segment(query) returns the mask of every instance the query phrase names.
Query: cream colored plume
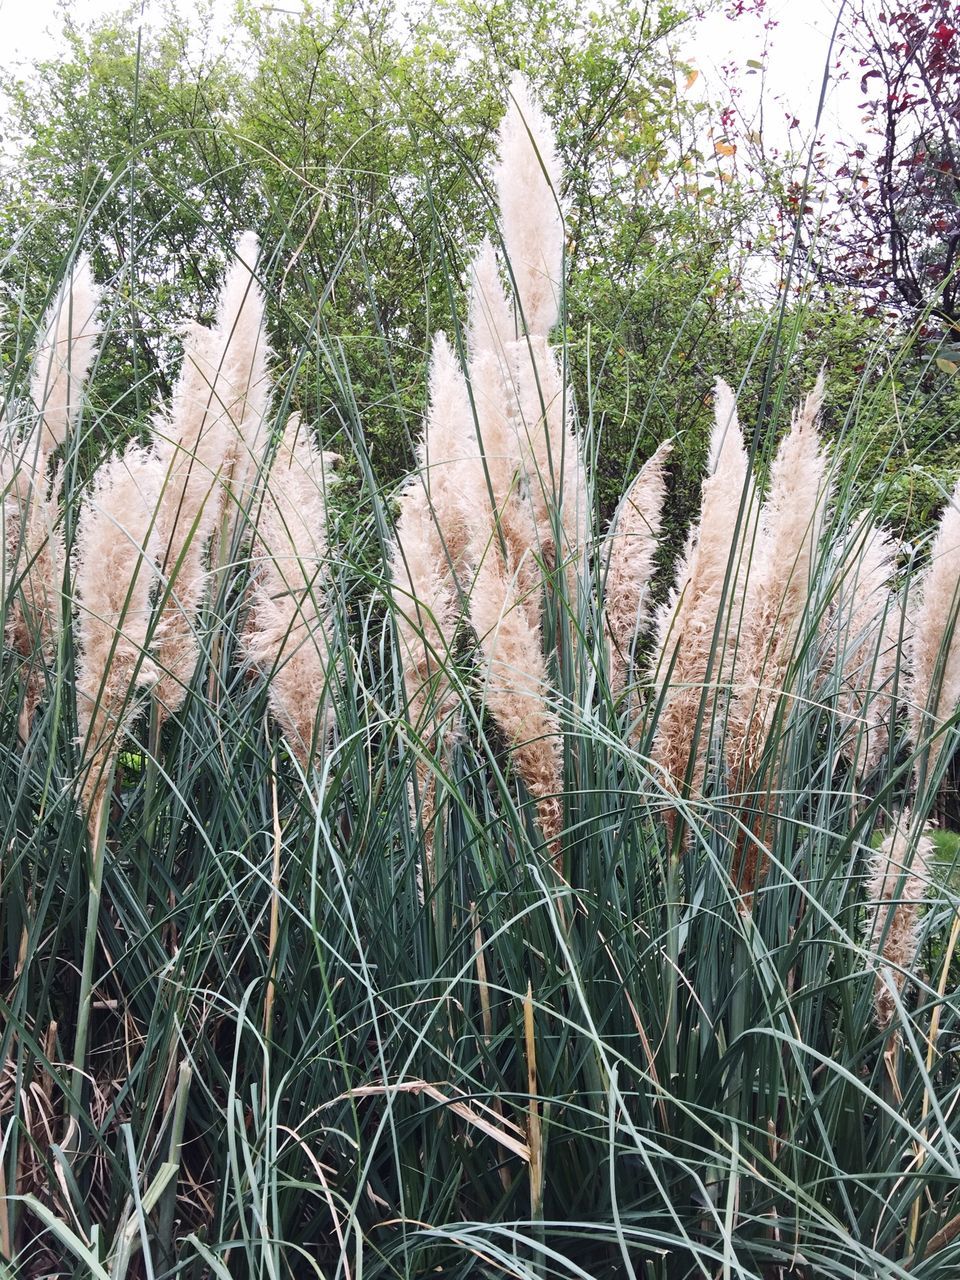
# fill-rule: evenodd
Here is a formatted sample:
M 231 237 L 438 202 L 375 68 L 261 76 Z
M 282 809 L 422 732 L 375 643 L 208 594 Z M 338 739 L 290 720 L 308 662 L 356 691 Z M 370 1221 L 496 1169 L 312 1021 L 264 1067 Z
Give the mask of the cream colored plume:
M 156 456 L 134 444 L 100 466 L 82 506 L 76 540 L 74 577 L 77 611 L 77 632 L 80 654 L 76 683 L 78 725 L 83 767 L 82 802 L 92 829 L 105 793 L 110 765 L 141 707 L 140 690 L 155 683 L 157 671 L 147 653 L 147 637 L 151 614 L 151 598 L 156 582 L 157 537 L 155 517 L 161 477 Z
M 840 752 L 860 778 L 873 770 L 886 750 L 900 642 L 900 614 L 891 591 L 896 551 L 892 537 L 863 514 L 854 524 L 845 549 L 836 599 L 826 616 L 823 629 L 825 652 L 821 668 L 835 670 L 841 681 L 837 708 L 841 726 Z
M 637 636 L 644 619 L 648 589 L 659 544 L 663 504 L 666 493 L 665 465 L 672 447 L 669 441 L 663 443 L 646 462 L 628 489 L 613 520 L 605 543 L 604 554 L 605 565 L 604 614 L 608 651 L 610 689 L 615 695 L 624 687 Z
M 154 432 L 162 482 L 157 521 L 161 574 L 165 582 L 154 653 L 160 674 L 154 692 L 163 716 L 177 712 L 182 705 L 198 659 L 197 620 L 207 582 L 206 568 L 208 547 L 220 520 L 224 497 L 221 471 L 235 446 L 236 435 L 219 402 L 212 351 L 216 340 L 213 332 L 194 323 L 185 333 L 183 361 L 168 413 L 154 421 Z
M 468 320 L 468 346 L 471 357 L 483 352 L 498 355 L 506 368 L 506 352 L 508 345 L 516 339 L 516 327 L 500 276 L 493 247 L 489 237 L 485 237 L 471 267 Z
M 476 571 L 470 596 L 470 617 L 484 660 L 481 670 L 485 702 L 510 745 L 518 773 L 537 804 L 540 825 L 552 857 L 559 858 L 559 835 L 562 824 L 562 780 L 559 722 L 547 703 L 547 679 L 541 639 L 543 580 L 537 561 L 537 529 L 524 485 L 517 432 L 511 408 L 511 392 L 501 375 L 499 359 L 492 353 L 480 352 L 471 363 L 471 377 L 482 455 L 475 457 L 467 471 L 469 488 L 476 496 L 470 507 L 468 559 Z
M 944 510 L 931 549 L 930 561 L 920 580 L 918 597 L 911 610 L 910 674 L 908 687 L 910 732 L 915 746 L 922 747 L 933 738 L 927 768 L 932 771 L 943 747 L 944 738 L 936 732 L 954 713 L 960 700 L 960 487 L 958 483 Z
M 519 73 L 511 80 L 509 105 L 500 130 L 499 161 L 495 171 L 504 242 L 526 333 L 546 336 L 557 322 L 561 295 L 564 241 L 563 215 L 559 204 L 561 172 L 552 129 Z
M 32 719 L 40 700 L 44 684 L 43 666 L 53 667 L 62 626 L 62 589 L 65 558 L 60 504 L 56 495 L 60 487 L 60 475 L 51 480 L 45 467 L 33 473 L 33 484 L 23 500 L 14 496 L 7 505 L 8 582 L 16 587 L 15 595 L 7 602 L 6 641 L 24 660 L 25 688 L 18 729 L 21 740 L 26 741 Z
M 882 967 L 877 978 L 874 1001 L 874 1019 L 879 1028 L 887 1029 L 897 1009 L 891 985 L 899 994 L 907 976 L 914 969 L 918 947 L 918 913 L 927 895 L 934 849 L 932 840 L 925 834 L 910 834 L 910 814 L 904 812 L 897 826 L 872 856 L 866 893 L 868 902 L 867 940 L 869 945 L 880 948 L 878 960 Z
M 432 754 L 437 751 L 442 727 L 450 726 L 460 701 L 449 675 L 457 628 L 462 611 L 457 580 L 464 571 L 470 528 L 465 514 L 479 496 L 469 488 L 475 473 L 476 438 L 473 414 L 464 376 L 444 334 L 435 336 L 430 373 L 430 393 L 423 438 L 418 449 L 419 471 L 403 490 L 390 562 L 395 620 L 410 724 Z M 431 860 L 434 835 L 430 824 L 435 805 L 435 774 L 428 760 L 418 754 L 416 765 L 420 822 L 424 828 L 428 867 Z M 448 750 L 454 735 L 447 734 L 444 746 Z
M 734 643 L 726 620 L 735 629 L 742 601 L 744 548 L 752 512 L 752 484 L 749 459 L 737 418 L 734 395 L 728 385 L 718 380 L 715 399 L 715 419 L 709 454 L 714 469 L 703 482 L 700 515 L 677 570 L 672 594 L 657 614 L 656 639 L 651 672 L 659 707 L 652 756 L 676 789 L 681 789 L 693 756 L 690 794 L 696 797 L 702 788 L 716 692 L 728 686 Z
M 88 258 L 84 255 L 77 259 L 72 276 L 65 281 L 44 319 L 44 332 L 35 357 L 30 384 L 31 398 L 39 414 L 40 441 L 34 451 L 41 455 L 48 455 L 66 440 L 80 412 L 83 386 L 93 360 L 99 335 L 96 320 L 99 297 Z
M 477 570 L 470 601 L 471 619 L 484 660 L 481 671 L 484 701 L 509 744 L 517 771 L 536 804 L 538 819 L 549 854 L 558 862 L 563 821 L 563 789 L 562 756 L 559 719 L 548 703 L 548 683 L 539 628 L 531 624 L 529 608 L 524 608 L 518 593 L 518 579 L 506 569 L 498 548 L 493 543 Z
M 737 646 L 735 690 L 726 727 L 726 751 L 735 789 L 753 772 L 763 748 L 794 652 L 809 594 L 811 573 L 829 494 L 826 472 L 827 466 L 817 427 L 824 387 L 822 373 L 793 420 L 772 464 L 767 495 L 760 513 L 760 524 L 751 559 L 749 579 L 746 584 Z
M 470 482 L 476 473 L 470 456 L 476 452 L 473 416 L 463 375 L 444 334 L 435 336 L 430 375 L 430 394 L 423 439 L 418 449 L 419 472 L 411 479 L 401 495 L 396 540 L 391 553 L 391 575 L 404 681 L 412 726 L 434 746 L 437 733 L 426 730 L 424 712 L 436 723 L 446 722 L 457 701 L 446 673 L 460 612 L 458 600 L 458 576 L 464 569 L 470 529 L 466 516 L 470 504 L 478 502 L 478 494 L 470 492 Z
M 475 462 L 478 450 L 474 415 L 464 374 L 444 333 L 438 332 L 434 338 L 429 377 L 429 403 L 424 433 L 417 455 L 421 485 L 428 495 L 435 527 L 442 546 L 444 563 L 456 570 L 462 566 L 470 536 L 468 512 L 480 495 L 469 487 L 475 478 Z
M 468 555 L 472 565 L 479 565 L 485 558 L 488 548 L 494 547 L 503 560 L 505 573 L 516 582 L 517 605 L 526 613 L 531 630 L 539 631 L 541 617 L 542 577 L 537 561 L 538 535 L 529 497 L 522 482 L 522 465 L 510 394 L 501 374 L 498 360 L 492 353 L 480 353 L 471 363 L 471 381 L 480 443 L 464 469 L 465 490 L 474 497 L 467 507 Z
M 221 292 L 210 348 L 211 363 L 210 380 L 215 392 L 215 399 L 234 431 L 234 445 L 225 475 L 236 504 L 248 504 L 254 490 L 268 436 L 266 421 L 271 389 L 268 374 L 269 350 L 265 326 L 265 299 L 255 274 L 260 246 L 254 233 L 248 231 L 240 237 Z
M 510 344 L 509 352 L 516 406 L 515 418 L 520 463 L 536 529 L 538 555 L 550 570 L 559 562 L 567 567 L 568 598 L 575 602 L 577 577 L 582 556 L 586 553 L 590 539 L 588 491 L 581 453 L 571 422 L 571 396 L 563 381 L 559 360 L 545 338 L 534 336 Z M 556 544 L 557 533 L 562 538 L 559 557 Z
M 253 546 L 254 590 L 250 621 L 242 637 L 247 659 L 261 669 L 269 682 L 268 703 L 292 750 L 304 769 L 322 749 L 333 719 L 329 693 L 332 657 L 325 579 L 327 556 L 326 529 L 326 496 L 334 477 L 324 468 L 324 458 L 295 414 L 290 418 L 262 491 Z

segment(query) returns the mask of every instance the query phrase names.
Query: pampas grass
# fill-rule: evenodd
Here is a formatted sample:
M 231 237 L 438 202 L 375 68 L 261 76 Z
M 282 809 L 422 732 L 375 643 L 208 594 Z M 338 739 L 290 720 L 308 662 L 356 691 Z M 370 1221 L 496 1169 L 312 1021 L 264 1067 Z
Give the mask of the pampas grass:
M 305 770 L 322 748 L 333 721 L 328 692 L 332 661 L 325 582 L 327 552 L 326 535 L 326 499 L 333 477 L 330 468 L 333 458 L 320 452 L 297 415 L 290 416 L 262 490 L 252 554 L 254 587 L 249 622 L 241 638 L 247 660 L 260 668 L 267 680 L 270 711 L 282 729 L 289 747 Z
M 725 635 L 724 616 L 738 618 L 743 587 L 745 530 L 751 513 L 752 491 L 750 464 L 739 425 L 733 393 L 726 383 L 717 381 L 714 410 L 715 418 L 710 444 L 708 476 L 703 483 L 699 521 L 688 537 L 686 549 L 676 570 L 672 592 L 657 614 L 651 672 L 658 709 L 651 756 L 672 789 L 699 796 L 704 782 L 708 741 L 718 692 L 725 690 L 731 674 L 732 654 Z
M 826 497 L 826 462 L 816 425 L 823 399 L 823 374 L 793 420 L 774 458 L 745 590 L 737 653 L 737 688 L 727 725 L 726 746 L 728 765 L 735 787 L 747 780 L 756 766 L 782 689 L 788 663 L 792 658 L 811 581 L 811 570 L 820 532 Z
M 83 386 L 96 352 L 98 333 L 96 325 L 96 314 L 100 301 L 89 259 L 81 255 L 45 316 L 43 336 L 39 344 L 30 381 L 30 395 L 39 416 L 35 454 L 46 457 L 65 442 L 80 412 Z
M 231 521 L 232 530 L 237 530 L 240 511 L 249 504 L 256 486 L 261 461 L 268 437 L 266 421 L 271 389 L 268 373 L 269 348 L 265 329 L 265 297 L 254 272 L 259 259 L 259 242 L 254 232 L 246 232 L 239 239 L 221 291 L 213 334 L 209 345 L 210 367 L 204 370 L 212 387 L 214 404 L 219 407 L 234 434 L 231 448 L 224 465 L 224 479 L 235 505 Z
M 435 757 L 442 732 L 455 719 L 459 698 L 449 674 L 462 607 L 459 599 L 467 571 L 469 491 L 466 486 L 472 471 L 466 460 L 476 454 L 474 423 L 466 381 L 444 333 L 435 335 L 430 373 L 429 403 L 418 458 L 419 470 L 402 492 L 390 560 L 392 591 L 408 717 L 415 736 L 423 741 L 430 755 Z M 428 863 L 432 860 L 435 795 L 435 765 L 419 754 L 416 763 L 417 788 Z M 446 752 L 454 735 L 446 734 Z
M 608 650 L 608 678 L 611 692 L 617 694 L 624 688 L 632 662 L 635 643 L 646 620 L 648 592 L 658 546 L 666 484 L 665 466 L 672 447 L 671 442 L 664 442 L 646 462 L 627 490 L 611 525 L 605 544 L 604 619 Z
M 868 942 L 880 948 L 874 1003 L 874 1018 L 878 1027 L 884 1030 L 890 1027 L 896 1011 L 895 992 L 899 994 L 908 975 L 913 972 L 918 948 L 918 911 L 927 896 L 934 846 L 928 835 L 911 831 L 910 814 L 905 812 L 892 832 L 887 835 L 871 859 L 866 893 L 869 909 L 867 935 Z
M 945 506 L 931 549 L 930 561 L 920 580 L 919 588 L 911 605 L 911 634 L 908 703 L 909 726 L 913 742 L 919 750 L 929 750 L 927 772 L 932 774 L 944 745 L 942 725 L 954 712 L 960 700 L 960 649 L 956 627 L 960 598 L 960 487 L 959 483 Z
M 505 252 L 510 263 L 521 318 L 527 334 L 546 336 L 557 322 L 560 305 L 564 242 L 563 218 L 560 203 L 560 169 L 553 132 L 523 78 L 518 73 L 511 79 L 508 108 L 501 127 L 495 176 Z
M 157 532 L 156 527 L 157 500 L 162 479 L 156 456 L 134 443 L 101 465 L 81 509 L 75 549 L 74 580 L 78 613 L 76 631 L 80 654 L 76 679 L 78 731 L 82 757 L 82 805 L 92 830 L 97 823 L 115 758 L 142 705 L 142 691 L 157 682 L 157 671 L 148 654 L 148 634 L 151 618 L 151 599 L 156 583 Z
M 860 779 L 872 773 L 888 749 L 890 715 L 894 705 L 893 687 L 899 660 L 901 618 L 891 586 L 895 570 L 896 547 L 892 535 L 863 515 L 854 524 L 841 565 L 841 577 L 837 597 L 825 619 L 824 634 L 827 649 L 820 667 L 836 670 L 841 682 L 837 708 L 841 726 L 840 753 Z
M 189 326 L 185 337 L 183 362 L 168 414 L 155 421 L 156 450 L 163 477 L 157 520 L 162 573 L 167 580 L 156 634 L 155 657 L 159 675 L 154 691 L 162 718 L 181 709 L 198 659 L 199 645 L 196 633 L 198 614 L 207 586 L 206 562 L 209 545 L 220 521 L 224 495 L 220 472 L 236 441 L 217 402 L 217 385 L 210 353 L 215 335 L 198 325 Z

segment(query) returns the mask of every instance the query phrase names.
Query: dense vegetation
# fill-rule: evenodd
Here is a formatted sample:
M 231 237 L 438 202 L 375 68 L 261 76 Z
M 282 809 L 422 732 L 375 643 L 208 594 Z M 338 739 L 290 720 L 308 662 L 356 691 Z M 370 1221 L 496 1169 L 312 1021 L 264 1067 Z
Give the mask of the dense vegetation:
M 4 167 L 0 243 L 4 280 L 0 726 L 0 1257 L 23 1276 L 371 1276 L 950 1277 L 960 1262 L 956 848 L 948 832 L 929 832 L 957 736 L 959 399 L 946 337 L 926 304 L 893 320 L 799 253 L 805 236 L 769 203 L 796 175 L 760 183 L 742 166 L 676 52 L 686 18 L 671 7 L 444 3 L 400 24 L 387 7 L 334 4 L 300 21 L 241 11 L 225 51 L 176 22 L 139 34 L 132 15 L 71 36 L 69 55 L 6 87 L 17 162 Z

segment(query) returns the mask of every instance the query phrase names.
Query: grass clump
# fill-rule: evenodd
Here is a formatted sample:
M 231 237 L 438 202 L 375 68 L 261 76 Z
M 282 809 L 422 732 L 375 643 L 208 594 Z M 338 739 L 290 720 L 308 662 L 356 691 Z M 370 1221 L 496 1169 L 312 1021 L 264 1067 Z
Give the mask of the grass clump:
M 469 314 L 448 339 L 436 337 L 419 467 L 392 504 L 374 483 L 355 400 L 342 429 L 363 484 L 345 545 L 327 525 L 332 463 L 310 423 L 292 417 L 283 376 L 268 393 L 262 260 L 245 236 L 228 271 L 214 329 L 191 329 L 178 387 L 146 440 L 107 460 L 85 485 L 75 464 L 92 424 L 75 377 L 56 467 L 28 448 L 47 412 L 34 393 L 45 346 L 7 395 L 0 766 L 4 1001 L 1 1250 L 24 1275 L 525 1276 L 946 1277 L 960 1260 L 955 890 L 934 864 L 927 824 L 956 735 L 954 499 L 925 553 L 901 550 L 818 437 L 819 383 L 768 460 L 742 436 L 733 390 L 720 383 L 699 517 L 657 616 L 647 606 L 668 461 L 662 448 L 639 474 L 605 539 L 594 521 L 595 432 L 568 385 L 566 351 L 554 336 L 563 301 L 563 227 L 552 138 L 523 85 L 513 84 L 498 169 L 504 255 L 486 243 L 474 261 Z M 41 580 L 63 623 L 28 630 Z M 317 350 L 349 399 L 350 372 L 334 345 Z

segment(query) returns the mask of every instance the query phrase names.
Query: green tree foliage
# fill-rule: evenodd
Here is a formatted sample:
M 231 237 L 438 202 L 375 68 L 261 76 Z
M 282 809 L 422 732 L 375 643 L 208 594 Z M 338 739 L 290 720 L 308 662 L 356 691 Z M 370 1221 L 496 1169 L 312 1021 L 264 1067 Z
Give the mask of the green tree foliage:
M 744 393 L 757 404 L 760 424 L 782 426 L 781 406 L 768 395 L 785 354 L 808 375 L 825 361 L 830 367 L 830 425 L 848 423 L 851 404 L 869 404 L 873 434 L 903 463 L 901 405 L 913 404 L 911 454 L 941 441 L 943 388 L 931 395 L 929 362 L 863 358 L 881 340 L 875 322 L 845 317 L 843 296 L 809 298 L 772 318 L 749 283 L 766 214 L 764 192 L 739 180 L 728 146 L 712 141 L 710 107 L 689 93 L 694 74 L 679 56 L 686 17 L 669 3 L 643 8 L 608 0 L 588 11 L 571 0 L 528 0 L 512 5 L 446 0 L 397 15 L 385 0 L 363 6 L 338 0 L 295 17 L 241 5 L 227 40 L 171 17 L 156 29 L 143 29 L 135 6 L 86 31 L 69 29 L 66 55 L 5 84 L 12 161 L 4 168 L 0 239 L 8 311 L 37 320 L 70 244 L 91 250 L 98 278 L 118 285 L 119 311 L 94 386 L 102 423 L 119 437 L 137 427 L 176 360 L 178 330 L 189 317 L 207 318 L 225 257 L 240 230 L 252 225 L 272 254 L 262 267 L 272 294 L 271 333 L 286 402 L 301 407 L 335 448 L 351 405 L 361 406 L 364 441 L 379 482 L 394 485 L 408 468 L 424 399 L 424 369 L 433 331 L 458 329 L 468 252 L 486 231 L 497 237 L 487 178 L 492 142 L 510 72 L 522 69 L 554 120 L 564 161 L 568 267 L 564 338 L 581 426 L 597 456 L 596 479 L 601 509 L 610 511 L 628 473 L 666 436 L 676 437 L 669 525 L 679 540 L 700 481 L 709 393 L 716 375 L 745 369 Z M 940 483 L 923 473 L 926 508 L 939 501 Z M 897 513 L 911 516 L 909 494 Z

